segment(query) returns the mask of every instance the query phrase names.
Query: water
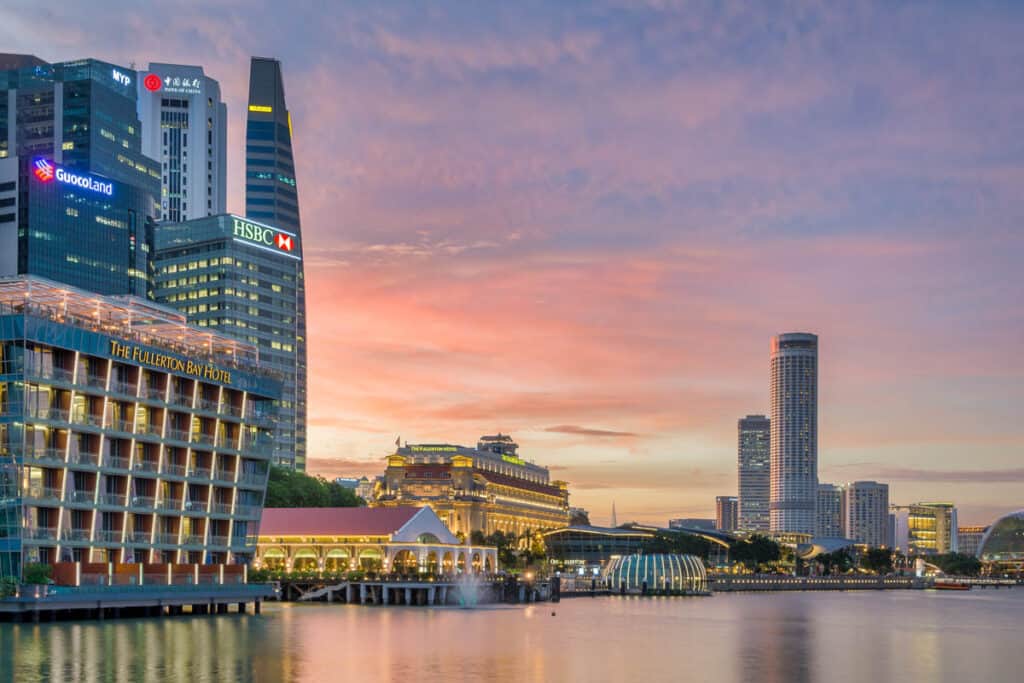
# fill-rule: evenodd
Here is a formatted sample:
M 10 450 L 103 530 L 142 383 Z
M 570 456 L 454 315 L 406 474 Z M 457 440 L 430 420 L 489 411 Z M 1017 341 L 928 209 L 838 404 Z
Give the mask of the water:
M 0 624 L 0 681 L 257 681 L 676 681 L 843 682 L 920 681 L 1021 681 L 1024 670 L 1024 646 L 1019 635 L 1024 624 L 1024 588 L 963 593 L 922 591 L 823 593 L 722 594 L 709 598 L 573 598 L 556 605 L 496 606 L 477 609 L 286 604 L 265 606 L 262 614 L 47 624 Z

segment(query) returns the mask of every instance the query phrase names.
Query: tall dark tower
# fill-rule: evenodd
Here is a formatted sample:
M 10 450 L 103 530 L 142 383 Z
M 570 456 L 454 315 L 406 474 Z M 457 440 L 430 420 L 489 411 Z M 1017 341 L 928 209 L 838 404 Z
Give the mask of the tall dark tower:
M 251 330 L 253 341 L 258 344 L 262 363 L 286 375 L 279 412 L 280 423 L 277 431 L 274 462 L 301 470 L 306 466 L 307 361 L 306 352 L 306 316 L 304 275 L 301 263 L 301 228 L 292 140 L 292 122 L 286 103 L 280 62 L 275 59 L 253 57 L 251 61 L 246 136 L 246 212 L 248 217 L 299 236 L 294 252 L 300 259 L 296 287 L 297 295 L 293 311 L 286 306 L 277 313 L 286 319 L 293 316 L 295 336 L 293 341 L 259 330 Z

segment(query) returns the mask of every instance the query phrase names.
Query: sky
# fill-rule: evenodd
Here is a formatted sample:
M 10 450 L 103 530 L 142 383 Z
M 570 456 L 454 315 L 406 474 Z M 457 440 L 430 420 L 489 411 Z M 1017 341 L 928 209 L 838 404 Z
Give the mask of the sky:
M 949 500 L 959 505 L 961 523 L 987 524 L 999 514 L 1024 507 L 1024 40 L 1024 6 L 1013 3 L 591 2 L 451 3 L 225 2 L 14 2 L 0 6 L 0 49 L 57 61 L 90 56 L 143 70 L 150 61 L 202 65 L 220 83 L 229 114 L 229 210 L 243 213 L 244 123 L 249 57 L 280 58 L 294 130 L 309 309 L 309 470 L 329 476 L 378 475 L 395 441 L 473 444 L 480 434 L 512 433 L 523 455 L 570 483 L 571 501 L 607 524 L 614 500 L 619 519 L 665 524 L 670 517 L 712 517 L 715 495 L 736 495 L 736 419 L 768 410 L 769 338 L 784 331 L 820 334 L 819 477 L 824 483 L 871 479 L 890 483 L 890 501 Z

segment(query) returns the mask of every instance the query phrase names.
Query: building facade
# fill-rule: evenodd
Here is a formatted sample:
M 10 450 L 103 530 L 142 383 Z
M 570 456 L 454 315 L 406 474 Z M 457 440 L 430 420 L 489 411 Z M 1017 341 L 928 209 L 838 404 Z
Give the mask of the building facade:
M 429 505 L 452 532 L 467 540 L 475 531 L 488 535 L 498 531 L 520 537 L 528 533 L 564 527 L 569 523 L 568 487 L 564 481 L 551 481 L 547 469 L 521 459 L 517 453 L 518 446 L 506 435 L 481 437 L 476 448 L 445 444 L 406 445 L 387 458 L 387 467 L 373 494 L 370 506 Z
M 141 152 L 141 125 L 136 114 L 135 72 L 111 64 L 90 59 L 49 65 L 32 59 L 20 61 L 21 67 L 0 72 L 0 276 L 36 275 L 102 294 L 149 295 L 153 227 L 160 184 L 160 167 Z
M 887 484 L 870 481 L 858 481 L 845 484 L 842 488 L 842 503 L 844 536 L 853 541 L 873 547 L 885 547 L 891 542 L 889 530 L 889 488 Z
M 918 555 L 944 554 L 957 551 L 958 547 L 957 530 L 957 510 L 952 503 L 917 503 L 909 506 L 908 517 L 908 553 Z
M 292 119 L 286 105 L 281 65 L 277 60 L 253 57 L 251 61 L 246 136 L 246 180 L 245 191 L 247 216 L 257 222 L 274 226 L 296 237 L 294 253 L 300 259 L 296 280 L 297 300 L 294 313 L 296 329 L 294 355 L 296 366 L 293 383 L 287 383 L 278 412 L 285 418 L 282 428 L 293 433 L 279 435 L 279 441 L 294 443 L 293 462 L 280 461 L 299 470 L 305 470 L 307 446 L 307 388 L 306 309 L 304 273 L 301 263 L 301 231 L 295 163 L 292 145 L 293 134 Z
M 749 415 L 738 420 L 738 496 L 739 502 L 738 525 L 739 530 L 748 532 L 767 533 L 770 528 L 769 510 L 770 496 L 770 420 L 762 415 Z
M 205 75 L 201 66 L 150 63 L 148 69 L 135 73 L 138 113 L 142 126 L 142 153 L 160 163 L 161 181 L 158 220 L 176 223 L 226 212 L 227 122 L 226 106 L 221 100 L 219 83 Z
M 739 501 L 736 496 L 716 496 L 716 519 L 715 528 L 720 531 L 733 532 L 737 530 L 738 524 Z
M 958 539 L 958 548 L 957 552 L 968 555 L 977 556 L 980 545 L 983 538 L 989 527 L 985 526 L 960 526 L 957 533 Z
M 818 484 L 816 526 L 815 536 L 823 538 L 835 538 L 844 536 L 843 517 L 843 492 L 841 488 L 831 484 Z
M 259 350 L 260 365 L 283 376 L 282 400 L 278 406 L 272 460 L 276 464 L 304 469 L 304 460 L 298 460 L 299 447 L 297 434 L 305 428 L 296 408 L 299 377 L 305 370 L 300 351 L 301 332 L 297 314 L 301 273 L 301 243 L 298 234 L 229 213 L 175 224 L 161 224 L 156 236 L 155 275 L 155 298 L 185 314 L 193 325 L 255 345 Z
M 772 338 L 770 364 L 771 383 L 770 390 L 771 419 L 770 448 L 770 529 L 772 533 L 789 533 L 814 534 L 816 525 L 817 479 L 817 448 L 818 336 L 806 333 L 785 333 Z
M 1019 577 L 1024 571 L 1024 509 L 1003 516 L 990 525 L 979 544 L 977 556 L 990 571 L 997 572 L 1015 572 Z
M 274 400 L 280 392 L 280 381 L 257 370 L 256 348 L 221 335 L 189 328 L 183 316 L 139 299 L 103 297 L 42 279 L 20 277 L 0 280 L 0 574 L 19 574 L 24 563 L 87 562 L 225 564 L 246 563 L 252 558 L 267 478 Z

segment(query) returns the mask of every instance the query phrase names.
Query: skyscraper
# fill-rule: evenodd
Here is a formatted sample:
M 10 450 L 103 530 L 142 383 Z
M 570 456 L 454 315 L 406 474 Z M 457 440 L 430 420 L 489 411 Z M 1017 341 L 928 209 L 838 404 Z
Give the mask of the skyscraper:
M 160 174 L 156 163 L 142 154 L 134 71 L 94 59 L 48 64 L 30 56 L 7 55 L 3 62 L 16 68 L 0 72 L 0 275 L 32 274 L 101 294 L 150 295 L 150 260 L 155 209 Z
M 738 518 L 738 498 L 734 496 L 716 496 L 716 519 L 715 528 L 721 531 L 731 532 L 737 530 Z
M 815 535 L 821 537 L 842 537 L 844 533 L 843 526 L 842 503 L 842 488 L 830 484 L 819 484 L 817 496 L 816 528 Z
M 295 165 L 292 148 L 292 120 L 286 105 L 280 61 L 273 59 L 253 57 L 251 63 L 246 138 L 246 217 L 296 236 L 293 254 L 298 258 L 296 307 L 293 313 L 295 324 L 294 350 L 288 354 L 274 349 L 263 355 L 272 367 L 286 374 L 279 414 L 280 422 L 277 438 L 276 461 L 303 471 L 306 465 L 306 403 L 307 381 L 305 285 L 302 265 L 301 232 Z
M 844 534 L 846 538 L 874 547 L 888 546 L 891 541 L 889 529 L 889 488 L 887 484 L 870 481 L 858 481 L 845 484 L 842 489 Z
M 137 72 L 138 114 L 142 124 L 142 150 L 144 154 L 160 162 L 162 183 L 158 219 L 170 222 L 179 222 L 226 212 L 226 158 L 227 122 L 226 105 L 221 101 L 219 82 L 205 76 L 202 67 L 156 63 L 150 63 L 148 70 Z
M 770 531 L 775 532 L 790 532 L 814 534 L 816 525 L 817 475 L 817 407 L 818 337 L 808 333 L 785 333 L 772 338 L 770 365 L 771 382 L 770 401 L 771 424 L 770 445 L 771 478 L 770 493 Z
M 765 533 L 769 531 L 770 471 L 770 420 L 762 415 L 750 415 L 738 421 L 738 528 L 743 531 Z

